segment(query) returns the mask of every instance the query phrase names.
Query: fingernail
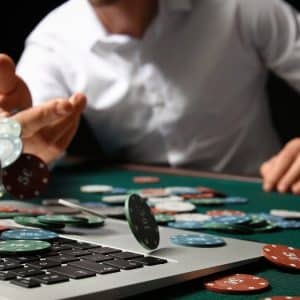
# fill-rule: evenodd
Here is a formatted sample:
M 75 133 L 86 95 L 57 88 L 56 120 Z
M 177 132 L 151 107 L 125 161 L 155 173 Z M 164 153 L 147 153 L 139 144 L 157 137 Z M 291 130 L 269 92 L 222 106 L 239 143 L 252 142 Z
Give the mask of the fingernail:
M 263 189 L 266 191 L 271 191 L 272 187 L 270 183 L 266 182 L 265 184 L 264 182 Z
M 69 105 L 67 105 L 63 103 L 58 103 L 56 107 L 56 113 L 59 115 L 67 115 L 72 111 L 72 107 Z

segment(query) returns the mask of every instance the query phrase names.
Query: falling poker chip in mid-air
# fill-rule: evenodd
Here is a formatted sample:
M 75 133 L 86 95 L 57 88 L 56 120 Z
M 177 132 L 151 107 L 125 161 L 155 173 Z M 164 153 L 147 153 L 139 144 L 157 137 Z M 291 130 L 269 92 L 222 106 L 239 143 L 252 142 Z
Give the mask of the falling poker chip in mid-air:
M 146 203 L 146 202 L 143 198 L 136 194 L 131 194 L 127 199 L 125 203 L 125 214 L 130 228 L 137 241 L 145 248 L 151 250 L 158 248 L 160 238 L 159 233 L 159 229 L 155 219 L 151 212 L 150 207 Z
M 47 166 L 42 160 L 35 156 L 31 154 L 22 154 L 18 160 L 12 165 L 4 169 L 3 174 L 3 183 L 7 192 L 19 199 L 28 199 L 40 196 L 43 191 L 47 188 L 49 181 L 50 174 Z
M 222 246 L 226 244 L 225 240 L 216 236 L 205 234 L 184 234 L 182 235 L 175 235 L 170 238 L 171 242 L 175 244 L 184 246 L 201 247 L 213 247 Z
M 6 134 L 2 134 L 4 135 L 0 135 L 0 152 L 1 168 L 5 168 L 11 165 L 19 158 L 22 153 L 23 149 L 23 145 L 22 140 L 18 137 L 11 136 Z

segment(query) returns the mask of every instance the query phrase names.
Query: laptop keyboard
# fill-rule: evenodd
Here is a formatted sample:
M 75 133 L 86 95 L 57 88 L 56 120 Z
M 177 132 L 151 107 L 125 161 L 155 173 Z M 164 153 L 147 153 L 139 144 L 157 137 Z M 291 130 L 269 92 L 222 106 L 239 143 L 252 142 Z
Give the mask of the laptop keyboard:
M 64 238 L 60 238 L 54 241 L 50 250 L 44 253 L 36 255 L 20 256 L 0 256 L 0 279 L 25 288 L 35 288 L 43 285 L 58 284 L 72 280 L 79 280 L 85 278 L 97 276 L 101 276 L 118 272 L 128 271 L 141 268 L 163 264 L 169 262 L 165 259 L 143 255 L 114 248 L 97 245 Z

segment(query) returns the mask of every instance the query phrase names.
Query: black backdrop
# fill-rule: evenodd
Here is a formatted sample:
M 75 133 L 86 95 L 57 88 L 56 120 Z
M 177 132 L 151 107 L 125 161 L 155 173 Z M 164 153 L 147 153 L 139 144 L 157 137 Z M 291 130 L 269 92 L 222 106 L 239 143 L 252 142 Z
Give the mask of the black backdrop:
M 0 51 L 9 54 L 16 61 L 17 61 L 23 49 L 25 38 L 41 19 L 51 10 L 66 0 L 40 0 L 42 1 L 33 0 L 19 1 L 10 0 L 1 4 L 0 17 L 0 32 L 1 34 Z M 283 142 L 285 142 L 291 138 L 296 136 L 300 136 L 300 121 L 299 117 L 300 105 L 299 95 L 291 88 L 280 79 L 270 73 L 270 79 L 267 87 L 270 97 L 270 103 L 272 110 L 274 125 L 278 131 Z M 92 137 L 91 135 L 87 134 L 83 128 L 75 139 L 72 145 L 71 151 L 76 153 L 78 149 L 83 148 L 86 155 L 92 153 L 94 148 L 86 147 Z M 300 9 L 300 5 L 299 0 L 285 0 L 298 9 Z M 85 121 L 81 127 L 86 127 Z M 78 152 L 82 153 L 82 149 Z

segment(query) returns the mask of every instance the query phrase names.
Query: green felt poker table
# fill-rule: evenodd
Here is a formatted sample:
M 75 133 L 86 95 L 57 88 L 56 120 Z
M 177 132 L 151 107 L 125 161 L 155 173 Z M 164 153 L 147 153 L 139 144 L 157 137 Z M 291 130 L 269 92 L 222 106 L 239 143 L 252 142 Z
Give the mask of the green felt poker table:
M 80 186 L 90 184 L 99 184 L 136 189 L 152 187 L 183 186 L 207 186 L 234 196 L 243 196 L 249 199 L 248 204 L 228 204 L 223 208 L 239 210 L 246 212 L 268 212 L 272 209 L 300 210 L 300 197 L 289 194 L 267 193 L 263 192 L 259 178 L 249 178 L 216 174 L 187 170 L 171 169 L 167 168 L 135 165 L 126 165 L 103 167 L 99 167 L 95 164 L 86 164 L 70 167 L 57 168 L 52 173 L 50 186 L 45 196 L 50 197 L 78 198 L 82 201 L 95 201 L 100 197 L 94 194 L 87 194 L 80 192 Z M 262 261 L 228 272 L 253 274 L 263 277 L 269 281 L 271 289 L 258 294 L 237 295 L 227 294 L 218 294 L 202 289 L 203 279 L 199 279 L 154 291 L 134 297 L 139 300 L 142 296 L 154 299 L 242 299 L 259 299 L 276 295 L 300 296 L 300 273 L 279 269 L 262 259 Z M 234 234 L 211 232 L 218 235 L 267 243 L 282 244 L 300 248 L 300 230 L 295 229 L 251 234 Z M 153 184 L 137 184 L 131 179 L 135 176 L 150 176 L 159 176 L 161 182 Z M 198 211 L 203 213 L 208 210 L 217 208 L 215 206 L 198 207 Z

